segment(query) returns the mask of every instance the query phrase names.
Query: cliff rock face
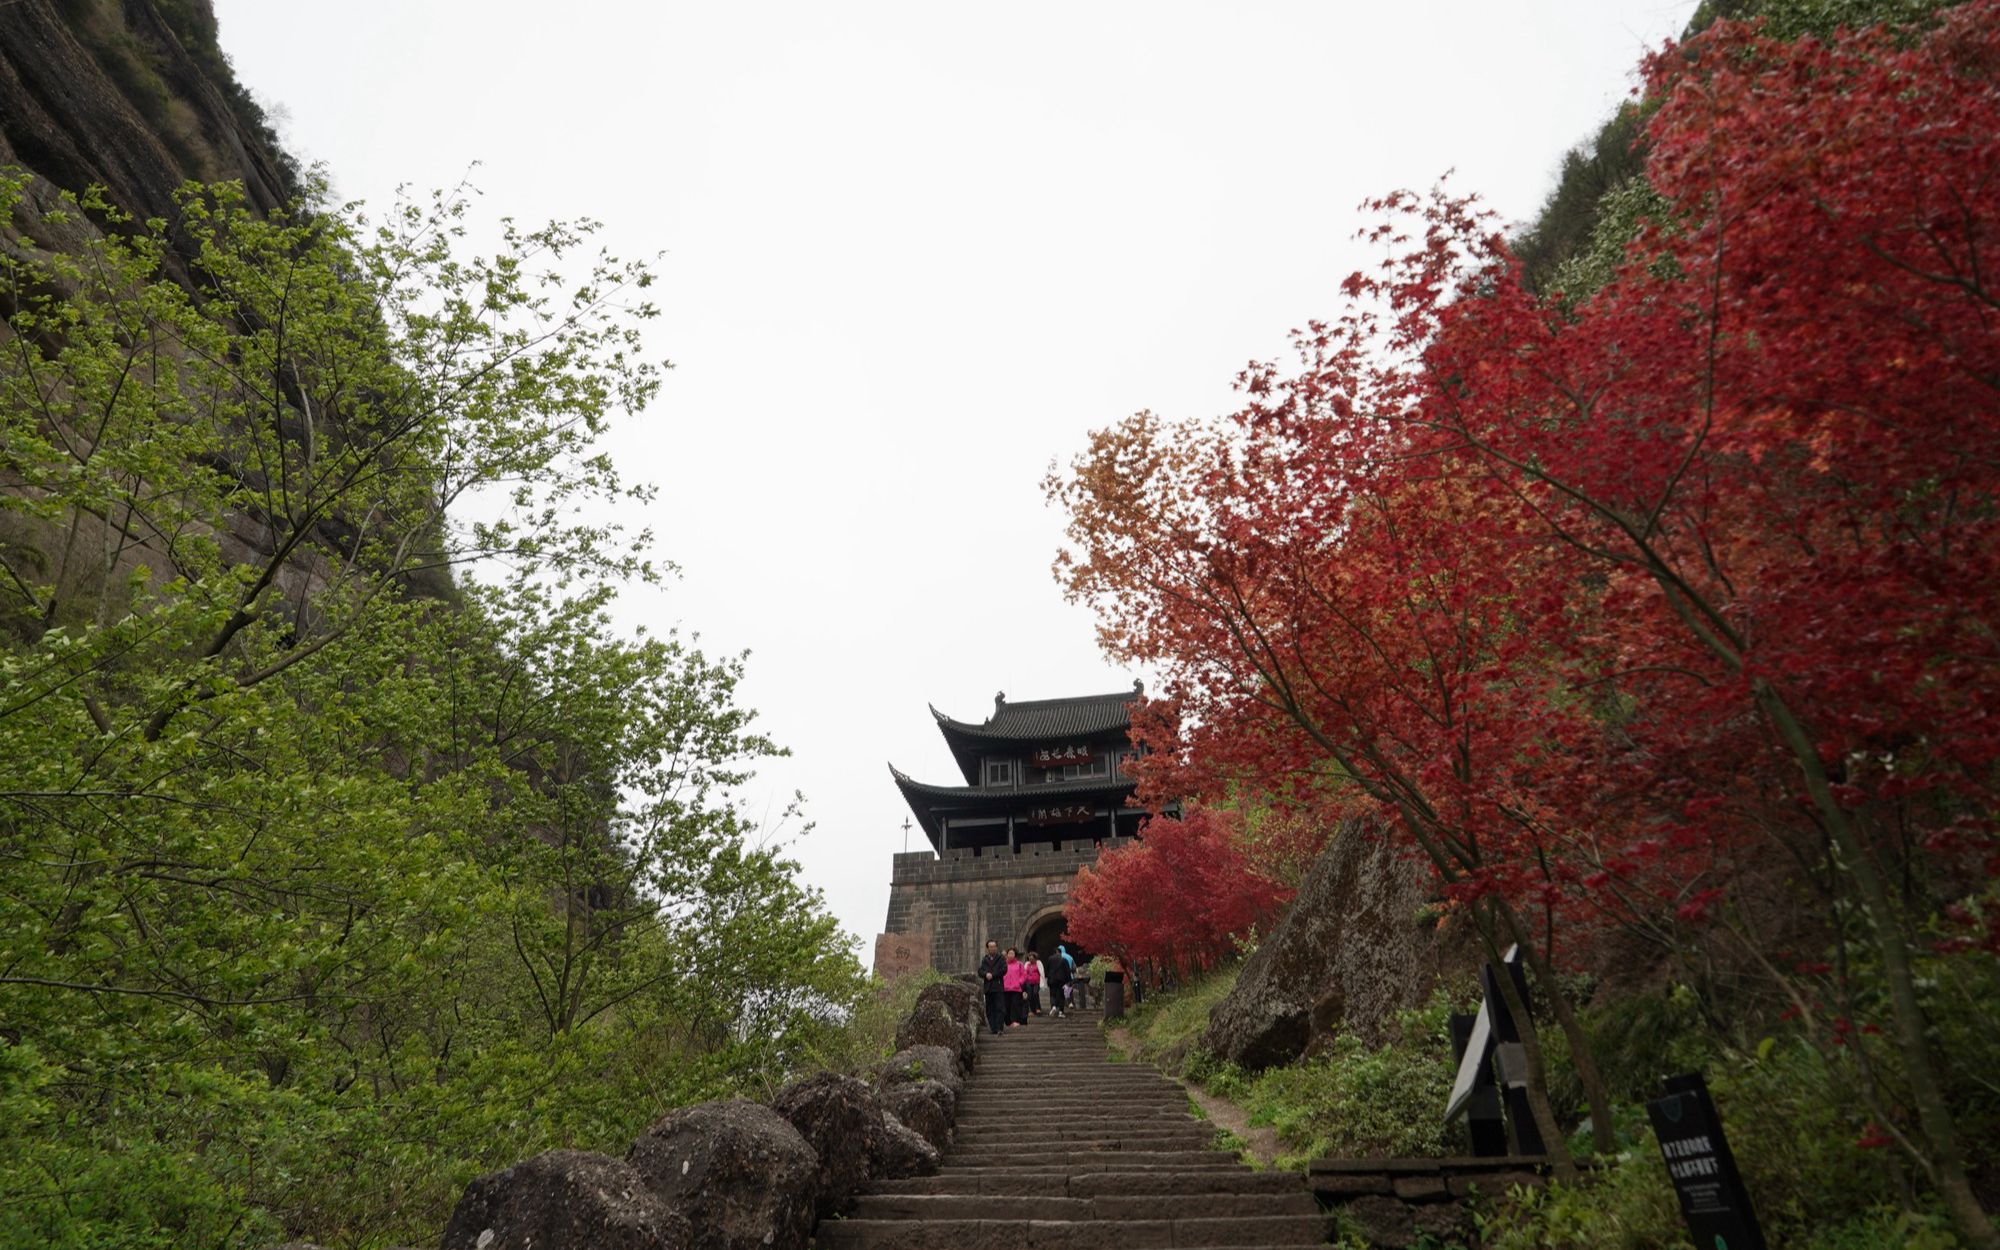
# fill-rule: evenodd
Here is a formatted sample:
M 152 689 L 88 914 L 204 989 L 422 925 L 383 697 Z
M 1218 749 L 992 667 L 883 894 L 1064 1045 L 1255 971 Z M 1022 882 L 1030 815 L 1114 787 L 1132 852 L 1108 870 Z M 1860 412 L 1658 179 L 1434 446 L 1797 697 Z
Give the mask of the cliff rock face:
M 289 161 L 276 150 L 254 104 L 235 81 L 214 42 L 215 21 L 209 0 L 16 0 L 0 6 L 0 166 L 18 166 L 67 191 L 102 184 L 115 204 L 141 217 L 171 215 L 173 192 L 185 181 L 241 180 L 253 206 L 266 211 L 285 201 L 290 181 Z
M 211 0 L 8 0 L 0 5 L 0 176 L 29 175 L 24 195 L 0 234 L 0 246 L 22 258 L 79 252 L 98 238 L 105 223 L 89 214 L 62 213 L 61 193 L 102 187 L 110 204 L 138 219 L 175 217 L 174 193 L 187 181 L 239 181 L 253 210 L 267 213 L 291 197 L 294 165 L 277 147 L 260 109 L 237 82 L 218 46 Z M 46 553 L 71 546 L 90 551 L 108 545 L 99 523 L 84 515 L 68 521 L 75 533 L 15 514 L 0 526 L 0 544 Z M 115 568 L 72 569 L 66 560 L 46 562 L 68 598 L 78 582 L 113 584 L 142 564 L 163 569 L 156 552 L 142 544 L 132 548 Z M 241 515 L 218 537 L 225 558 L 236 563 L 259 563 L 277 549 L 270 527 Z M 314 578 L 310 570 L 288 563 L 279 584 L 289 597 Z M 186 284 L 190 275 L 184 259 L 170 252 L 163 260 L 167 275 Z M 0 318 L 18 311 L 0 290 Z M 0 324 L 0 346 L 12 334 Z
M 1348 824 L 1339 830 L 1315 864 L 1286 915 L 1245 964 L 1233 992 L 1213 1009 L 1202 1046 L 1215 1055 L 1254 1069 L 1286 1063 L 1302 1055 L 1316 1035 L 1339 1031 L 1376 1046 L 1389 1038 L 1397 1013 L 1423 1004 L 1442 975 L 1476 969 L 1479 959 L 1477 938 L 1468 932 L 1443 934 L 1419 916 L 1433 890 L 1432 876 L 1425 865 L 1408 860 L 1366 825 Z

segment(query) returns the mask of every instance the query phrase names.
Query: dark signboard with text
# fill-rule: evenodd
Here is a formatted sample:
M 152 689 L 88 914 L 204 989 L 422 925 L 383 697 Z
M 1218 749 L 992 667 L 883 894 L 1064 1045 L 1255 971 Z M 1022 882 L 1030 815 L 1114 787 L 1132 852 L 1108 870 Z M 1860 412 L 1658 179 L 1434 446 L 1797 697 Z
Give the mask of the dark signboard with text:
M 1647 1111 L 1696 1250 L 1768 1250 L 1704 1081 L 1697 1073 L 1668 1078 L 1666 1096 L 1648 1103 Z

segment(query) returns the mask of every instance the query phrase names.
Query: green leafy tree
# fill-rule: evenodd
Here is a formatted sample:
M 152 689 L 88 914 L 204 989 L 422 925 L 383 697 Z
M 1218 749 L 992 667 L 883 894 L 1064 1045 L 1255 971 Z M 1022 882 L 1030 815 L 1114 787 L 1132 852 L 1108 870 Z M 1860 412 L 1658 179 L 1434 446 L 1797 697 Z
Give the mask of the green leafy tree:
M 553 1145 L 616 1150 L 675 1102 L 769 1085 L 842 1028 L 866 987 L 821 900 L 740 808 L 736 793 L 775 747 L 736 701 L 743 657 L 712 659 L 679 635 L 620 637 L 607 614 L 618 579 L 651 576 L 646 539 L 587 519 L 602 503 L 637 496 L 595 444 L 616 414 L 643 406 L 657 377 L 638 351 L 646 270 L 604 255 L 578 262 L 594 227 L 507 228 L 493 257 L 463 256 L 464 197 L 403 204 L 383 226 L 320 204 L 267 220 L 246 212 L 230 188 L 189 188 L 175 221 L 130 222 L 93 200 L 33 204 L 25 181 L 0 181 L 0 360 L 0 1186 L 0 1247 L 258 1246 L 292 1237 L 357 1248 L 433 1239 L 465 1179 Z M 81 241 L 58 253 L 33 242 L 55 233 Z

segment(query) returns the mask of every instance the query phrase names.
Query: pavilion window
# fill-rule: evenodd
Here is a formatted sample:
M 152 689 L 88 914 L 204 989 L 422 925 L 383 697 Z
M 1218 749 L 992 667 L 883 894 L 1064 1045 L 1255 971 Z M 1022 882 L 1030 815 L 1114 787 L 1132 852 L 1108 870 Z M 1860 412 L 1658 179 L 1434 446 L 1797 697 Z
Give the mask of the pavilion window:
M 989 759 L 984 762 L 984 783 L 989 786 L 1001 786 L 1012 785 L 1014 780 L 1014 762 L 1010 759 Z
M 1065 765 L 1059 770 L 1050 770 L 1050 779 L 1075 780 L 1108 776 L 1109 770 L 1108 759 L 1104 756 L 1094 756 L 1087 762 Z

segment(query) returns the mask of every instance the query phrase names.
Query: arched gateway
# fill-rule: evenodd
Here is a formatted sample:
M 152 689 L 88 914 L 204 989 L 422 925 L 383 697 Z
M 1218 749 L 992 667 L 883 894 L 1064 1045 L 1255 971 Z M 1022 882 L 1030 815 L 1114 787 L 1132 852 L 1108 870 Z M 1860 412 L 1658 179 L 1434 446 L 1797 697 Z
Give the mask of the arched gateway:
M 949 973 L 974 970 L 984 941 L 1033 947 L 1047 956 L 1061 937 L 1061 904 L 1078 867 L 1093 863 L 1104 848 L 1123 844 L 1136 835 L 1142 812 L 1126 805 L 1135 785 L 1125 768 L 1132 755 L 1129 704 L 1144 693 L 1139 683 L 1115 694 L 1011 703 L 997 695 L 993 715 L 980 724 L 955 720 L 931 709 L 965 785 L 929 785 L 891 768 L 892 775 L 932 848 L 895 855 L 887 922 L 876 944 L 876 971 L 886 977 L 928 966 Z

